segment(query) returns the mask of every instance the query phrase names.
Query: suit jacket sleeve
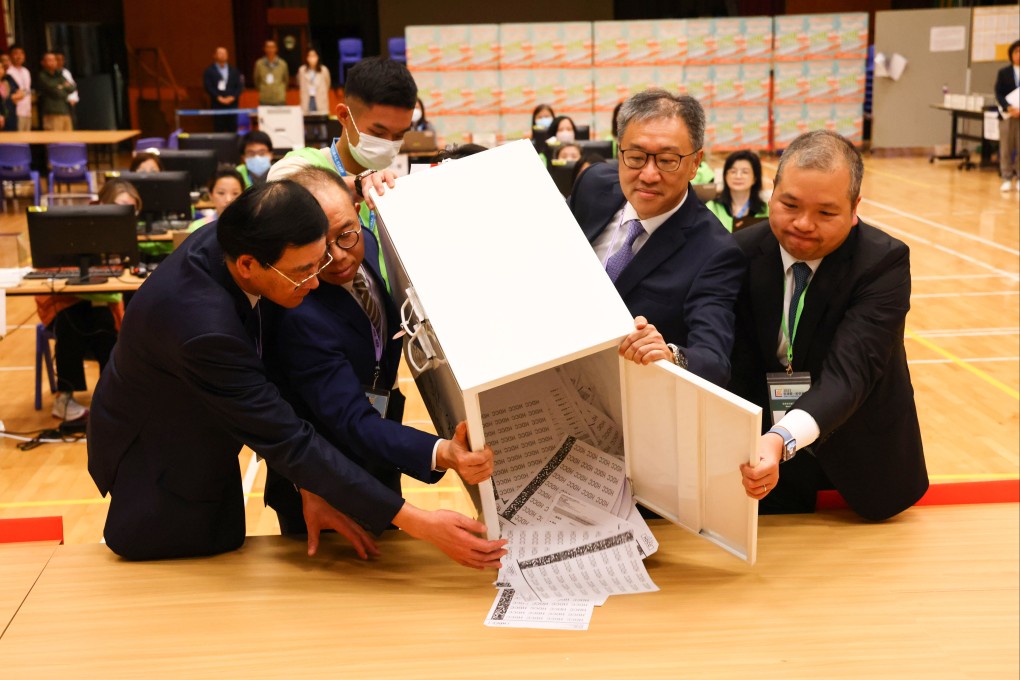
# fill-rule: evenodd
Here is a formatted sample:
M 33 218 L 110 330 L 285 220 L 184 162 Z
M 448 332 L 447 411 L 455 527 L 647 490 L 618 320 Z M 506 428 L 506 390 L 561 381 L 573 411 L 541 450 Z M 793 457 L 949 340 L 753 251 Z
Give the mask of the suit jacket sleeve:
M 289 312 L 281 321 L 279 328 L 280 357 L 289 382 L 323 427 L 328 428 L 333 441 L 352 446 L 364 459 L 382 458 L 403 472 L 427 483 L 437 481 L 442 475 L 433 473 L 431 465 L 433 449 L 438 437 L 381 417 L 366 397 L 364 389 L 344 351 L 340 329 L 315 314 Z
M 1006 97 L 1015 87 L 1012 66 L 1008 66 L 998 71 L 995 88 L 995 95 L 999 106 L 1003 112 L 1007 111 L 1009 107 Z
M 893 351 L 902 343 L 911 290 L 909 248 L 897 242 L 870 267 L 858 276 L 849 304 L 835 330 L 832 341 L 822 363 L 821 371 L 814 375 L 811 388 L 795 403 L 794 408 L 803 409 L 815 419 L 820 429 L 820 440 L 824 439 L 856 412 L 880 379 Z
M 337 509 L 363 522 L 373 531 L 382 532 L 403 505 L 403 499 L 344 456 L 316 433 L 310 424 L 298 418 L 276 389 L 266 378 L 260 360 L 243 339 L 229 334 L 216 333 L 197 336 L 185 342 L 181 349 L 181 378 L 191 385 L 210 413 L 215 414 L 226 431 L 266 459 L 268 465 L 294 483 L 321 496 Z
M 239 97 L 241 93 L 242 89 L 240 72 L 234 66 L 228 66 L 228 75 L 227 88 L 224 94 L 227 96 Z M 232 106 L 237 106 L 239 102 L 235 101 Z
M 218 103 L 216 99 L 220 94 L 218 89 L 219 77 L 219 73 L 215 66 L 210 65 L 204 72 L 203 79 L 204 88 L 209 97 L 212 104 Z
M 735 306 L 746 264 L 740 248 L 734 247 L 717 250 L 710 257 L 692 283 L 685 302 L 684 313 L 688 329 L 687 343 L 684 349 L 690 371 L 720 386 L 728 385 L 730 374 L 730 357 L 734 342 Z

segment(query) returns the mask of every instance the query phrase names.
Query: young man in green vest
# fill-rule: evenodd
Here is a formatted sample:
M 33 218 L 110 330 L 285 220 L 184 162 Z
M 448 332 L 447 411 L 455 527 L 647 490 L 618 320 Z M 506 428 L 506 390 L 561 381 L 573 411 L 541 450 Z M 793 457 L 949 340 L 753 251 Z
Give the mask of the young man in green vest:
M 378 238 L 375 216 L 364 201 L 363 182 L 369 182 L 380 188 L 385 183 L 392 187 L 394 176 L 388 172 L 372 178 L 373 173 L 387 169 L 399 153 L 404 135 L 411 125 L 411 118 L 417 102 L 417 87 L 410 73 L 402 63 L 379 57 L 371 57 L 361 61 L 349 71 L 344 91 L 344 102 L 337 105 L 335 112 L 343 131 L 329 147 L 321 149 L 305 148 L 292 151 L 272 167 L 268 176 L 269 180 L 290 174 L 297 168 L 309 165 L 329 169 L 341 175 L 357 199 L 362 201 L 360 216 L 362 224 Z M 380 268 L 389 288 L 388 278 L 380 250 Z

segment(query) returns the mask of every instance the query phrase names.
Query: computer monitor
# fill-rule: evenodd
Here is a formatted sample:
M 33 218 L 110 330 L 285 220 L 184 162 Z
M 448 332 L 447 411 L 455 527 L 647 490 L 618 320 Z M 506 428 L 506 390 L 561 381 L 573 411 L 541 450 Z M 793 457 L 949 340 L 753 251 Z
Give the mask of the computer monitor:
M 590 140 L 578 142 L 582 148 L 582 153 L 596 153 L 606 160 L 613 158 L 613 142 L 610 140 Z
M 108 205 L 56 206 L 46 209 L 31 207 L 27 209 L 28 232 L 33 266 L 37 268 L 54 267 L 79 267 L 79 277 L 67 280 L 68 286 L 105 283 L 106 277 L 89 277 L 90 266 L 115 265 L 131 266 L 138 261 L 138 245 L 136 231 L 136 217 L 132 205 Z
M 204 189 L 217 169 L 216 151 L 211 149 L 191 150 L 182 150 L 162 149 L 159 155 L 165 170 L 170 171 L 184 171 L 189 173 L 191 179 L 190 187 L 199 190 Z
M 557 188 L 564 197 L 568 197 L 572 190 L 574 178 L 576 161 L 555 160 L 551 160 L 548 167 L 548 170 Z
M 590 125 L 575 125 L 575 141 L 585 141 L 590 140 Z
M 187 219 L 191 216 L 192 206 L 190 194 L 191 182 L 189 173 L 182 171 L 165 171 L 149 173 L 136 173 L 124 172 L 107 174 L 129 181 L 137 189 L 142 201 L 141 219 L 146 223 L 146 232 L 150 231 L 152 222 L 160 220 Z
M 187 151 L 192 150 L 213 150 L 218 164 L 228 164 L 235 167 L 239 161 L 239 134 L 229 132 L 218 132 L 216 133 L 182 133 L 178 138 L 178 149 Z

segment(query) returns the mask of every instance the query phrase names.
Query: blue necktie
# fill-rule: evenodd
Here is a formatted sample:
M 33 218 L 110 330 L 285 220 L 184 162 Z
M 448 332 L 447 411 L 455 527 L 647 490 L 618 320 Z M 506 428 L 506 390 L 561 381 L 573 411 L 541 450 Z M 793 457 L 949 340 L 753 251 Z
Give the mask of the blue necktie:
M 615 282 L 624 269 L 634 257 L 634 253 L 632 249 L 634 241 L 641 235 L 645 233 L 643 226 L 639 219 L 631 219 L 624 224 L 628 227 L 628 234 L 622 247 L 611 257 L 606 261 L 606 271 L 612 281 Z
M 793 295 L 790 302 L 788 313 L 788 324 L 787 329 L 789 337 L 788 339 L 791 347 L 793 343 L 793 336 L 795 332 L 796 312 L 800 298 L 805 292 L 811 272 L 810 266 L 803 262 L 797 262 L 792 265 L 794 280 L 794 288 Z

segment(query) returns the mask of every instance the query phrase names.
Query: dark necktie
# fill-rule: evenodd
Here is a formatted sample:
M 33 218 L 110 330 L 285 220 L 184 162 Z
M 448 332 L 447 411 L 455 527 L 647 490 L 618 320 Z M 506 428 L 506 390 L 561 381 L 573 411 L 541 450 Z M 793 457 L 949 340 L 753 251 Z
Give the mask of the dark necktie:
M 371 294 L 368 283 L 363 269 L 359 269 L 353 281 L 353 288 L 361 304 L 373 327 L 377 332 L 381 333 L 382 329 L 381 324 L 381 312 L 375 300 Z
M 795 262 L 792 267 L 794 280 L 794 290 L 790 302 L 788 313 L 788 326 L 787 326 L 789 343 L 793 345 L 793 337 L 795 332 L 796 312 L 800 298 L 805 292 L 811 272 L 810 266 L 803 262 Z
M 262 356 L 261 317 L 260 302 L 256 302 L 247 316 L 245 320 L 245 328 L 248 335 L 252 340 L 255 346 L 257 352 L 260 357 Z
M 606 271 L 612 281 L 616 281 L 624 269 L 631 261 L 634 257 L 634 253 L 632 249 L 634 242 L 640 235 L 645 233 L 642 223 L 637 219 L 627 220 L 625 224 L 628 229 L 628 234 L 622 247 L 611 257 L 606 262 Z

